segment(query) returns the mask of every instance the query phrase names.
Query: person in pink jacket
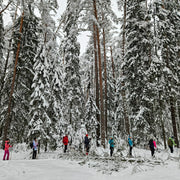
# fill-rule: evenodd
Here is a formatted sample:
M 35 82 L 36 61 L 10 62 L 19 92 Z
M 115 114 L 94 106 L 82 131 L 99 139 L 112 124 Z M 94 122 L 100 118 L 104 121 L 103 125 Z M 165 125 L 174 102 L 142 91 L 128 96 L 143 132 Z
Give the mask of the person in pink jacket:
M 157 148 L 156 143 L 156 141 L 154 139 L 153 142 L 155 149 Z
M 7 160 L 9 160 L 9 147 L 13 147 L 9 144 L 9 140 L 8 138 L 5 142 L 4 154 L 3 159 L 4 161 L 6 157 L 7 154 Z
M 156 141 L 154 139 L 153 142 L 155 150 L 157 147 L 156 145 Z

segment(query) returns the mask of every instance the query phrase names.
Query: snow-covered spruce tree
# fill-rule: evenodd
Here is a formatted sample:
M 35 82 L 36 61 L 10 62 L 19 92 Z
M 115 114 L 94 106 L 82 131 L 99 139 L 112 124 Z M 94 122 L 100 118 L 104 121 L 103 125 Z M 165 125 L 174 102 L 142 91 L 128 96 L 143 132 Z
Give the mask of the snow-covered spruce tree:
M 33 90 L 31 97 L 32 99 L 30 104 L 31 108 L 30 114 L 32 118 L 30 123 L 29 138 L 31 138 L 34 136 L 38 137 L 38 138 L 41 143 L 45 148 L 45 152 L 48 148 L 55 149 L 57 145 L 57 142 L 59 138 L 59 132 L 63 122 L 60 122 L 62 118 L 62 114 L 61 107 L 62 109 L 61 100 L 61 94 L 62 90 L 61 88 L 62 84 L 61 80 L 60 65 L 56 47 L 58 47 L 54 41 L 48 41 L 50 42 L 43 46 L 35 60 L 36 60 L 34 67 L 35 73 L 35 77 L 33 81 L 34 82 L 32 86 Z M 49 49 L 51 46 L 51 50 Z
M 94 87 L 94 80 L 93 82 L 94 76 L 94 69 L 93 57 L 92 55 L 94 50 L 93 47 L 93 39 L 94 38 L 90 37 L 88 45 L 86 51 L 82 57 L 81 58 L 81 62 L 80 60 L 81 70 L 80 70 L 82 81 L 82 85 L 84 90 L 85 104 L 84 121 L 88 134 L 91 135 L 93 134 L 94 137 L 92 138 L 96 139 L 96 135 L 97 125 L 98 123 L 96 113 L 99 112 L 95 102 L 95 98 L 93 97 Z
M 126 48 L 124 61 L 122 65 L 122 68 L 125 79 L 125 85 L 127 88 L 128 98 L 130 109 L 130 119 L 134 136 L 138 136 L 142 137 L 142 139 L 146 137 L 146 135 L 153 132 L 153 128 L 154 120 L 152 114 L 152 110 L 153 106 L 152 101 L 153 93 L 150 88 L 151 88 L 148 71 L 151 63 L 151 58 L 152 38 L 150 18 L 146 11 L 145 4 L 146 4 L 144 0 L 137 0 L 133 1 L 128 1 L 127 6 L 127 13 L 126 36 Z
M 160 54 L 163 64 L 163 68 L 162 72 L 163 76 L 161 80 L 163 83 L 163 97 L 164 97 L 169 109 L 170 118 L 172 122 L 172 127 L 170 131 L 170 136 L 173 133 L 176 141 L 178 145 L 177 123 L 177 119 L 176 104 L 179 94 L 179 81 L 178 74 L 179 76 L 178 55 L 178 51 L 179 47 L 178 42 L 179 30 L 180 14 L 179 16 L 178 11 L 180 4 L 177 0 L 170 1 L 164 0 L 166 1 L 155 1 L 156 5 L 157 17 L 159 19 L 157 36 L 160 40 L 160 47 L 159 45 Z
M 21 142 L 25 140 L 27 138 L 23 135 L 27 134 L 29 118 L 28 113 L 29 115 L 29 104 L 31 96 L 32 91 L 31 87 L 33 82 L 34 73 L 33 69 L 34 63 L 35 54 L 36 56 L 38 45 L 39 47 L 38 33 L 40 33 L 39 21 L 37 17 L 32 13 L 31 9 L 25 9 L 23 20 L 23 26 L 21 40 L 21 48 L 19 53 L 18 64 L 16 73 L 16 77 L 13 102 L 13 111 L 12 115 L 16 120 L 11 123 L 12 127 L 11 131 L 13 135 L 15 140 Z M 16 57 L 17 46 L 19 39 L 20 33 L 19 35 L 20 17 L 16 22 L 15 26 L 14 35 L 13 33 L 14 40 L 13 44 L 14 58 Z
M 58 46 L 56 42 L 56 39 L 52 38 L 46 45 L 46 49 L 47 53 L 46 56 L 49 62 L 49 80 L 51 93 L 51 97 L 49 99 L 49 106 L 47 110 L 47 112 L 50 118 L 51 118 L 52 124 L 50 128 L 52 129 L 50 136 L 50 146 L 54 146 L 54 148 L 56 147 L 54 143 L 58 141 L 62 138 L 63 130 L 62 131 L 65 121 L 64 123 L 62 108 L 62 96 L 63 92 L 62 85 L 62 71 L 61 73 L 62 67 L 62 62 L 60 58 L 59 59 L 60 56 L 58 52 Z
M 52 130 L 52 121 L 47 112 L 48 111 L 49 103 L 51 96 L 51 92 L 50 88 L 51 86 L 49 83 L 49 65 L 48 61 L 46 57 L 47 53 L 45 46 L 42 46 L 39 50 L 39 51 L 35 59 L 34 69 L 35 73 L 33 81 L 32 88 L 33 91 L 31 95 L 30 109 L 30 113 L 31 119 L 29 123 L 29 132 L 28 134 L 29 138 L 37 137 L 43 145 L 46 145 L 50 140 L 50 134 L 53 133 Z
M 63 118 L 62 105 L 62 96 L 63 92 L 62 85 L 63 85 L 62 80 L 62 73 L 61 71 L 62 67 L 62 63 L 60 60 L 57 48 L 56 48 L 57 46 L 51 49 L 51 52 L 52 68 L 50 80 L 51 84 L 51 92 L 52 90 L 51 97 L 51 101 L 49 109 L 49 114 L 52 120 L 52 125 L 54 129 L 53 133 L 53 137 L 52 140 L 56 139 L 56 141 L 59 140 L 63 133 L 63 127 L 65 123 Z M 54 41 L 54 46 L 56 44 Z M 53 45 L 51 46 L 52 47 L 53 47 Z
M 79 70 L 79 60 L 80 46 L 77 40 L 78 31 L 77 22 L 79 14 L 78 6 L 80 2 L 79 0 L 73 1 L 68 0 L 67 3 L 67 8 L 65 14 L 65 23 L 64 27 L 65 37 L 63 46 L 64 52 L 64 66 L 63 97 L 63 111 L 65 120 L 71 124 L 73 129 L 76 131 L 81 126 L 82 120 L 82 107 L 84 103 L 81 86 L 81 80 Z
M 37 76 L 37 80 L 34 81 L 40 81 L 47 84 L 43 86 L 46 88 L 46 102 L 49 104 L 46 106 L 41 105 L 42 101 L 39 101 L 39 106 L 42 106 L 44 112 L 40 115 L 43 117 L 41 126 L 44 128 L 44 132 L 38 132 L 37 136 L 45 148 L 45 152 L 49 148 L 56 148 L 57 143 L 59 136 L 60 130 L 63 123 L 64 122 L 60 122 L 62 118 L 62 102 L 61 104 L 62 99 L 61 97 L 62 91 L 61 86 L 62 88 L 60 65 L 60 60 L 57 47 L 56 38 L 55 36 L 57 35 L 54 31 L 55 27 L 55 23 L 53 19 L 50 14 L 51 10 L 56 10 L 57 6 L 57 2 L 52 2 L 52 4 L 47 3 L 50 1 L 41 1 L 40 6 L 40 10 L 42 18 L 43 35 L 42 40 L 43 38 L 42 52 L 40 49 L 40 59 L 38 58 L 41 62 L 45 68 L 46 75 L 47 77 L 43 80 L 41 76 Z M 36 64 L 35 69 L 35 73 L 39 74 L 40 73 L 37 67 L 40 64 Z M 34 136 L 31 128 L 31 132 L 29 132 L 30 137 Z M 37 112 L 33 112 L 33 106 L 32 108 L 32 112 L 35 116 Z M 38 126 L 34 125 L 34 129 L 38 128 Z M 34 91 L 36 91 L 36 86 L 33 87 Z
M 90 134 L 94 137 L 92 138 L 95 138 L 96 132 L 97 127 L 98 123 L 96 116 L 96 111 L 97 113 L 98 109 L 95 102 L 92 92 L 91 91 L 88 97 L 88 99 L 85 106 L 85 123 L 88 134 Z
M 120 75 L 121 69 L 121 65 L 122 61 L 119 61 L 122 59 L 121 48 L 122 40 L 121 36 L 117 36 L 119 37 L 115 37 L 116 41 L 114 40 L 116 43 L 112 43 L 115 45 L 112 48 L 112 56 L 114 60 L 114 62 L 116 69 L 115 73 L 116 81 L 116 99 L 115 103 L 116 103 L 115 115 L 114 115 L 115 117 L 113 129 L 114 132 L 115 130 L 115 134 L 119 135 L 120 137 L 124 137 L 122 136 L 126 135 L 125 127 L 124 116 L 123 104 L 121 103 L 123 102 L 122 97 L 120 92 L 121 92 L 122 87 L 121 83 L 122 81 L 122 77 Z
M 49 65 L 49 80 L 51 87 L 51 98 L 49 99 L 49 103 L 50 103 L 48 108 L 47 113 L 51 119 L 52 123 L 51 129 L 52 128 L 53 133 L 49 135 L 50 137 L 50 142 L 48 146 L 52 146 L 56 147 L 55 145 L 60 138 L 59 136 L 62 136 L 63 132 L 63 127 L 64 121 L 62 111 L 62 73 L 61 71 L 62 67 L 62 63 L 60 54 L 58 52 L 58 45 L 56 42 L 57 34 L 58 36 L 57 31 L 55 26 L 55 22 L 51 14 L 52 12 L 56 13 L 58 6 L 57 1 L 51 1 L 51 2 L 44 0 L 46 1 L 41 1 L 40 6 L 40 10 L 42 19 L 43 33 L 44 42 L 46 47 L 47 54 L 46 55 Z

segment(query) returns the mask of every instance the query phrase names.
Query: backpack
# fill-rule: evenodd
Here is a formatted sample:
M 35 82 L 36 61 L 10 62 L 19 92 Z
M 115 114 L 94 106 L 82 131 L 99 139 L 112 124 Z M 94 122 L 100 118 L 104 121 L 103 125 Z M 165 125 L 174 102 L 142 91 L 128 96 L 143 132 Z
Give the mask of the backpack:
M 168 139 L 168 146 L 173 146 L 173 143 L 171 139 Z
M 33 146 L 33 142 L 30 143 L 30 147 L 32 150 Z
M 154 148 L 154 146 L 153 139 L 150 139 L 149 144 L 150 148 Z

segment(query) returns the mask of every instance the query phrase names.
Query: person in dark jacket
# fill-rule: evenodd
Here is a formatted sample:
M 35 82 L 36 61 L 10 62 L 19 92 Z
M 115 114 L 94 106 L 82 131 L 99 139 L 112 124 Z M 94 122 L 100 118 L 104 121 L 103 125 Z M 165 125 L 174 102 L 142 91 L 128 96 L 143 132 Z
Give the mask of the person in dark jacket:
M 68 142 L 68 135 L 66 134 L 67 135 L 63 137 L 64 151 L 64 153 L 66 153 L 69 140 Z
M 89 140 L 88 135 L 87 133 L 84 139 L 85 148 L 86 152 L 86 155 L 88 155 L 90 146 L 90 138 Z
M 149 141 L 149 147 L 151 151 L 151 155 L 154 156 L 154 152 L 155 152 L 153 139 L 151 138 Z
M 133 145 L 132 138 L 129 134 L 128 143 L 130 148 L 129 151 L 129 155 L 132 156 L 132 151 Z
M 109 141 L 110 147 L 110 156 L 114 155 L 113 154 L 114 148 L 114 141 L 112 136 Z

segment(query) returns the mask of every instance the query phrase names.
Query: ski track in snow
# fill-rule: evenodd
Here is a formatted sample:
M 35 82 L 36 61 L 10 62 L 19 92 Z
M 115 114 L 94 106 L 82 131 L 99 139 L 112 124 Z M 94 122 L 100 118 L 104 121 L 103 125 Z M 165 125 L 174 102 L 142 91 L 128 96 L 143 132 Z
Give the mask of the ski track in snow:
M 109 158 L 111 157 L 89 156 L 84 156 L 71 153 L 67 153 L 66 155 L 62 153 L 42 153 L 39 155 L 37 160 L 31 160 L 30 152 L 25 152 L 13 153 L 13 157 L 11 153 L 12 160 L 6 161 L 0 160 L 0 180 L 66 180 L 109 180 L 107 179 L 118 180 L 122 179 L 125 180 L 136 180 L 134 179 L 143 180 L 153 180 L 151 179 L 160 180 L 167 180 L 171 179 L 175 180 L 179 180 L 180 176 L 180 161 L 179 152 L 171 156 L 166 152 L 156 153 L 156 158 L 152 159 L 149 155 L 149 151 L 140 150 L 141 157 L 136 151 L 136 157 L 132 158 L 122 157 L 118 157 Z M 4 151 L 0 150 L 0 157 L 3 157 L 3 152 Z
M 22 179 L 27 180 L 31 179 L 36 180 L 80 180 L 96 180 L 98 176 L 101 180 L 105 177 L 102 173 L 95 173 L 94 171 L 88 170 L 84 167 L 80 167 L 77 163 L 64 160 L 43 160 L 39 159 L 41 160 L 25 160 L 13 161 L 15 160 L 7 161 L 3 161 L 0 165 L 0 180 L 20 180 Z M 82 173 L 84 168 L 84 173 Z

